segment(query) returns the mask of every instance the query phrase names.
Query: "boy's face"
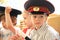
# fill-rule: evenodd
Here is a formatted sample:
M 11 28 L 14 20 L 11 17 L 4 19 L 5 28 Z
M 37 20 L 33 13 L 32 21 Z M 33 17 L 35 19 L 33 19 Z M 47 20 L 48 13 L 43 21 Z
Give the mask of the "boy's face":
M 40 28 L 40 25 L 41 27 L 44 23 L 45 21 L 46 23 L 47 16 L 43 14 L 31 14 L 31 19 L 34 26 Z
M 25 24 L 29 27 L 33 24 L 32 23 L 30 19 L 31 19 L 30 15 L 28 13 L 24 13 L 23 15 Z

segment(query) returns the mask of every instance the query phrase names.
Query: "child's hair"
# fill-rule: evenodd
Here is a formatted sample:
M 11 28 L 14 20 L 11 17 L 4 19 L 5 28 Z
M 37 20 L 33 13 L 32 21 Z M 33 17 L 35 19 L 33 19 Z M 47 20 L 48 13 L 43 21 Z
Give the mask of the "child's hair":
M 1 19 L 0 21 L 2 21 L 2 20 L 5 21 L 5 15 L 2 15 L 0 18 Z M 11 16 L 12 21 L 16 19 L 15 16 Z M 12 17 L 13 17 L 13 18 L 12 19 Z
M 0 23 L 4 18 L 5 20 L 4 16 L 4 12 L 0 12 Z
M 3 12 L 1 15 L 0 13 L 0 21 L 4 20 L 5 22 L 5 16 Z

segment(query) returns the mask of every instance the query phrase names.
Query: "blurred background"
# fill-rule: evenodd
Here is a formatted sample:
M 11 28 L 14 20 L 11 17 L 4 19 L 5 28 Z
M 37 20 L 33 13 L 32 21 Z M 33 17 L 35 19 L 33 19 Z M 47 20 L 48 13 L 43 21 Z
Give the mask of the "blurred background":
M 11 6 L 13 8 L 23 11 L 24 9 L 24 5 L 25 1 L 28 1 L 26 0 L 0 0 L 0 5 L 5 6 Z M 55 6 L 55 10 L 56 9 L 54 13 L 56 14 L 60 14 L 60 0 L 47 0 L 49 1 Z

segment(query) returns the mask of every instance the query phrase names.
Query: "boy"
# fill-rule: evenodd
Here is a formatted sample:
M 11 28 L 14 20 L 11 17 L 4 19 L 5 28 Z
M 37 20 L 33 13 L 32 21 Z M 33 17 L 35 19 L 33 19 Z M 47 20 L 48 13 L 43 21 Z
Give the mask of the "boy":
M 24 6 L 27 11 L 30 12 L 32 22 L 35 28 L 36 29 L 32 29 L 34 30 L 30 33 L 31 39 L 32 40 L 56 40 L 57 38 L 57 40 L 59 39 L 55 36 L 58 34 L 54 34 L 57 32 L 55 30 L 48 25 L 47 25 L 46 21 L 49 14 L 54 12 L 54 10 L 55 10 L 53 5 L 48 1 L 38 0 L 39 1 L 35 0 L 30 0 L 26 2 Z M 50 30 L 51 28 L 52 30 L 53 31 Z
M 23 29 L 23 32 L 27 35 L 29 32 L 30 34 L 30 29 L 34 28 L 31 26 L 33 26 L 31 20 L 30 21 L 31 17 L 28 11 L 24 10 L 24 12 L 22 13 L 22 17 L 23 16 L 26 27 L 26 28 Z M 25 38 L 21 39 L 24 40 L 24 39 Z

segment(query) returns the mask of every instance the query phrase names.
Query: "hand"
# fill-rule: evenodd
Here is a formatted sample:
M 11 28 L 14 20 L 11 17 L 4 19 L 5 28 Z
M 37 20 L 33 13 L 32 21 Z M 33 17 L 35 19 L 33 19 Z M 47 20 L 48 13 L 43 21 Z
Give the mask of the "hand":
M 15 35 L 10 37 L 9 40 L 21 40 L 23 38 L 17 34 Z
M 5 9 L 5 13 L 10 13 L 12 8 L 10 7 L 6 7 Z

